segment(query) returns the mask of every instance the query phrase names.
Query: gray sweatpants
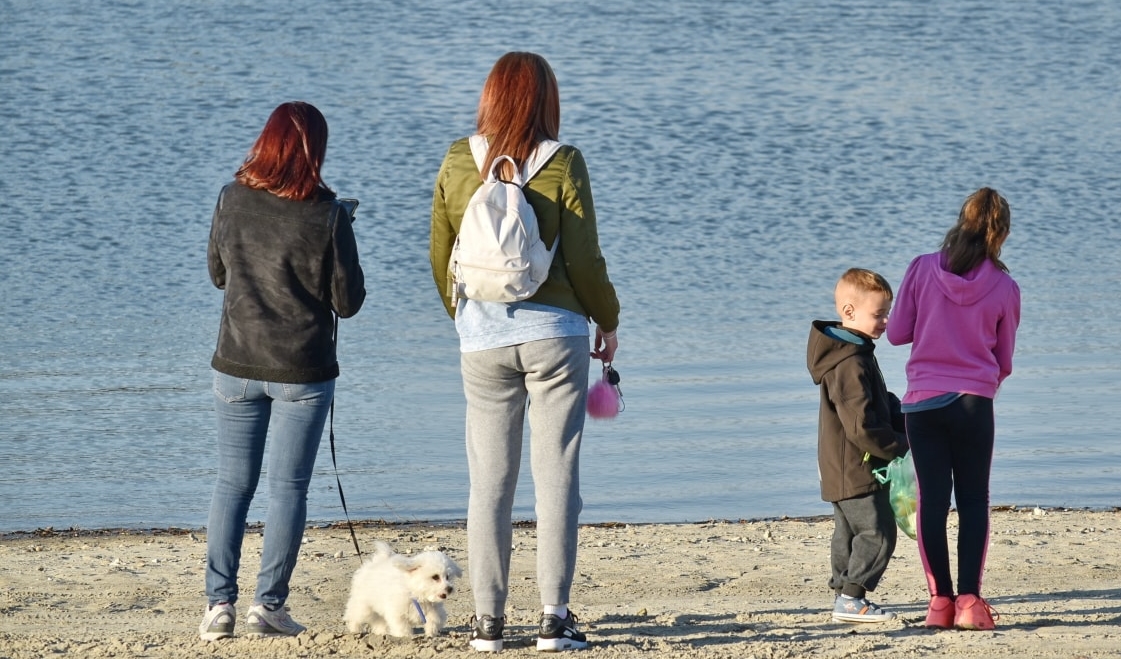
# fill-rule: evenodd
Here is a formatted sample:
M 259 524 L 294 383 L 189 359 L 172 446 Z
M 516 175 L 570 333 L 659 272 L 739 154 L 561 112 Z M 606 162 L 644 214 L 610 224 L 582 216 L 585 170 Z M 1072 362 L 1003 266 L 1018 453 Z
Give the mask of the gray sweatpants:
M 831 542 L 831 562 L 832 574 L 829 584 L 837 594 L 843 594 L 855 597 L 864 597 L 867 591 L 874 591 L 884 573 L 895 549 L 897 537 L 897 528 L 890 502 L 889 491 L 885 488 L 859 497 L 833 503 L 835 527 Z
M 582 502 L 579 492 L 579 451 L 585 417 L 589 367 L 589 343 L 586 335 L 528 342 L 518 345 L 461 354 L 461 369 L 467 403 L 466 438 L 470 484 L 467 526 L 469 569 L 477 615 L 503 616 L 507 597 L 512 539 L 512 510 L 521 460 L 527 397 L 531 442 L 531 465 L 536 498 L 538 586 L 542 605 L 568 604 L 575 568 L 578 522 Z

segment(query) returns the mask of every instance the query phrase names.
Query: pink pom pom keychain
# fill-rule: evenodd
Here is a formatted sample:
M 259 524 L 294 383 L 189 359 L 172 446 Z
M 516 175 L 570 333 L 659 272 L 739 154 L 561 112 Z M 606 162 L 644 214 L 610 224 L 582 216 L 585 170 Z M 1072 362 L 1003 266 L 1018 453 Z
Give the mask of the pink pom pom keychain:
M 587 397 L 587 412 L 589 416 L 599 419 L 608 419 L 613 418 L 626 408 L 619 385 L 620 377 L 617 371 L 612 367 L 610 362 L 605 362 L 603 366 L 603 374 L 601 378 L 590 386 Z

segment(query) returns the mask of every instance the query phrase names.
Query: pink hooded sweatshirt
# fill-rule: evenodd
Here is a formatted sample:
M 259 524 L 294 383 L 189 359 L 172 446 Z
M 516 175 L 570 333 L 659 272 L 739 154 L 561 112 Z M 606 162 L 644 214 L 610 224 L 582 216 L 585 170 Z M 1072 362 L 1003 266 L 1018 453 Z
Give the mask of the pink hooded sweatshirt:
M 913 343 L 906 367 L 907 391 L 901 402 L 908 404 L 951 392 L 994 398 L 1001 383 L 1011 373 L 1016 331 L 1020 317 L 1020 290 L 1015 281 L 988 259 L 962 277 L 943 269 L 941 252 L 918 256 L 908 267 L 895 298 L 886 333 L 890 343 L 897 345 Z

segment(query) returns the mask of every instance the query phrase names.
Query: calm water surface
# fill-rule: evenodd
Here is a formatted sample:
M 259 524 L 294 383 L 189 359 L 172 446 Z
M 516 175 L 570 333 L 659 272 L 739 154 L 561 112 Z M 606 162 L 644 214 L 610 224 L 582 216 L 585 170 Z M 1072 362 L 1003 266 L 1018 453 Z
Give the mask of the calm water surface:
M 897 285 L 911 257 L 936 248 L 967 193 L 985 184 L 998 188 L 1013 205 L 1013 232 L 1003 253 L 1023 291 L 1023 317 L 1014 373 L 998 398 L 993 504 L 1120 506 L 1121 444 L 1117 439 L 1119 284 L 1121 109 L 1116 87 L 1121 6 L 1108 2 L 689 2 L 541 3 L 345 2 L 255 2 L 0 2 L 0 128 L 4 137 L 0 202 L 0 532 L 40 528 L 204 525 L 215 462 L 209 366 L 222 298 L 206 278 L 205 245 L 214 201 L 277 103 L 302 98 L 323 109 L 333 133 L 324 176 L 342 194 L 363 199 L 356 230 L 368 279 L 368 307 L 341 327 L 336 424 L 339 467 L 353 518 L 463 519 L 467 487 L 456 337 L 427 272 L 427 233 L 432 181 L 449 142 L 471 132 L 478 93 L 493 61 L 507 50 L 535 50 L 552 61 L 562 89 L 562 139 L 583 149 L 591 169 L 603 247 L 624 307 L 617 360 L 628 409 L 616 421 L 588 423 L 581 467 L 586 521 L 677 521 L 828 513 L 817 492 L 815 448 L 817 394 L 804 365 L 809 320 L 832 317 L 831 285 L 853 264 L 877 269 Z M 308 505 L 312 521 L 343 518 L 325 441 Z M 878 352 L 890 388 L 902 392 L 907 351 L 881 342 Z M 515 514 L 534 516 L 527 466 Z M 263 518 L 264 495 L 250 517 Z

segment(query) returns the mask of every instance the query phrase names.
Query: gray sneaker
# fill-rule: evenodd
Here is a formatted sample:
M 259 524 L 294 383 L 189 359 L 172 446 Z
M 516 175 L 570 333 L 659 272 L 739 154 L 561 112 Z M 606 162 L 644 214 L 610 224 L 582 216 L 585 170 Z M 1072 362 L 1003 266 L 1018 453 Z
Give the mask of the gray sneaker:
M 306 631 L 306 627 L 294 621 L 289 615 L 286 608 L 282 607 L 274 611 L 260 604 L 255 604 L 249 610 L 247 616 L 247 628 L 246 635 L 254 637 L 277 636 L 295 636 Z
M 234 605 L 230 603 L 220 603 L 208 608 L 199 627 L 200 639 L 207 641 L 214 641 L 234 636 L 236 613 Z
M 876 623 L 890 621 L 896 617 L 894 613 L 885 610 L 865 598 L 848 598 L 838 594 L 835 601 L 832 617 L 835 621 L 855 623 Z

